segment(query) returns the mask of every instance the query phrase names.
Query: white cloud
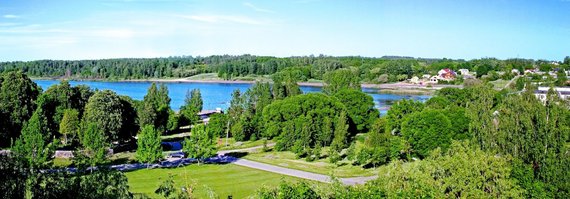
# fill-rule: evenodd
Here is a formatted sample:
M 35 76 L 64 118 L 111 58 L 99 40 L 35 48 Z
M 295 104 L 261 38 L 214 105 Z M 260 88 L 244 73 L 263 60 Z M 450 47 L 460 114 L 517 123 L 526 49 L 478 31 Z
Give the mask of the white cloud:
M 262 25 L 267 24 L 266 22 L 250 18 L 250 17 L 241 16 L 219 15 L 192 15 L 188 16 L 181 16 L 181 17 L 197 21 L 209 23 L 235 23 L 253 25 Z
M 21 17 L 17 15 L 7 14 L 5 15 L 3 15 L 3 17 L 9 19 L 14 19 L 19 18 Z
M 275 13 L 275 11 L 271 10 L 258 7 L 253 4 L 248 2 L 244 2 L 243 5 L 252 9 L 258 12 L 269 13 Z

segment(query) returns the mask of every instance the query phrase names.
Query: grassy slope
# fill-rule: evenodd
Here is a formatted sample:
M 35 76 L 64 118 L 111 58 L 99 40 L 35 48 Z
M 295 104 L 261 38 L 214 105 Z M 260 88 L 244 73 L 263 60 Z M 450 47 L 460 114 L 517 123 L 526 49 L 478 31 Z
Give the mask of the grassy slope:
M 154 169 L 148 170 L 144 169 L 126 173 L 129 181 L 130 190 L 134 193 L 144 193 L 154 198 L 159 197 L 154 192 L 162 180 L 167 178 L 169 174 L 173 174 L 175 182 L 179 186 L 185 185 L 187 179 L 187 183 L 196 183 L 195 192 L 199 198 L 206 198 L 207 190 L 203 185 L 206 185 L 218 194 L 222 198 L 226 198 L 230 194 L 235 198 L 244 198 L 255 193 L 256 190 L 263 186 L 274 186 L 279 184 L 282 179 L 289 181 L 299 181 L 300 179 L 249 168 L 231 164 L 221 165 L 206 165 L 202 164 L 172 169 Z
M 346 177 L 367 176 L 371 176 L 377 174 L 377 169 L 364 169 L 360 166 L 354 166 L 349 162 L 345 161 L 341 162 L 340 166 L 336 166 L 328 162 L 328 158 L 320 159 L 313 162 L 308 162 L 303 159 L 297 159 L 294 153 L 286 151 L 279 152 L 251 153 L 244 157 L 246 159 L 273 165 L 316 173 L 327 175 L 331 175 L 332 174 L 337 177 Z

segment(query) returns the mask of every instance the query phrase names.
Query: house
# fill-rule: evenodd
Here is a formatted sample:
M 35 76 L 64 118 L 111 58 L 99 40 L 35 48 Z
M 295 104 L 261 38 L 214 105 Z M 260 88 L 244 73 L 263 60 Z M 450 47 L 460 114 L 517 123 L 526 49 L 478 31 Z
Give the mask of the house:
M 217 113 L 223 113 L 222 109 L 221 108 L 217 108 L 214 110 L 204 110 L 200 111 L 197 115 L 199 116 L 203 123 L 207 124 L 209 122 L 210 116 L 211 115 Z
M 570 100 L 570 87 L 554 87 L 554 90 L 561 99 Z M 551 87 L 538 87 L 538 88 L 534 93 L 534 94 L 538 99 L 544 103 L 546 102 L 547 98 L 547 94 L 550 88 Z
M 431 78 L 431 75 L 427 74 L 423 74 L 425 75 L 422 75 L 422 79 L 426 79 L 426 80 Z
M 451 80 L 455 79 L 456 75 L 456 73 L 452 70 L 448 68 L 444 68 L 446 69 L 443 69 L 438 72 L 438 76 L 440 80 L 450 81 Z
M 466 75 L 470 75 L 469 70 L 467 69 L 459 69 L 459 73 L 464 76 Z
M 415 84 L 419 84 L 420 83 L 420 79 L 416 76 L 415 76 L 411 78 L 410 81 L 411 83 Z
M 516 75 L 520 75 L 520 71 L 517 69 L 512 69 L 511 72 L 512 73 Z
M 439 76 L 433 76 L 429 79 L 429 83 L 436 84 L 437 84 L 439 80 Z

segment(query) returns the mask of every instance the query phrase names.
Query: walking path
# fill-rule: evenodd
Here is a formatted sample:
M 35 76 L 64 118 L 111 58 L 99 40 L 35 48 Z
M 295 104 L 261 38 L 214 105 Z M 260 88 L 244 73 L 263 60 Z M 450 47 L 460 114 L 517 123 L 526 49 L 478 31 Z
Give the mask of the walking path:
M 234 164 L 251 168 L 290 176 L 322 182 L 328 183 L 332 183 L 332 178 L 326 175 L 313 173 L 299 170 L 281 167 L 249 160 L 238 158 L 237 160 L 232 162 Z M 377 178 L 377 176 L 368 176 L 364 177 L 340 178 L 339 179 L 343 184 L 348 185 L 363 184 L 368 181 L 373 180 Z M 241 149 L 230 150 L 218 151 L 217 155 L 222 155 L 230 153 L 241 152 L 254 152 L 264 147 L 262 146 L 258 146 L 254 147 Z M 271 147 L 275 145 L 275 143 L 271 143 L 266 146 Z

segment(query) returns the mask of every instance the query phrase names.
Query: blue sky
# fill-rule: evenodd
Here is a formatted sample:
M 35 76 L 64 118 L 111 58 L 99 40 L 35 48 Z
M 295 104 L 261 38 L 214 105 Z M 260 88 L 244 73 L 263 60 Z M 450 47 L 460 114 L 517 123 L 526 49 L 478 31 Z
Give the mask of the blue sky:
M 487 57 L 561 60 L 570 54 L 570 0 L 543 0 L 539 1 L 511 0 L 454 0 L 442 1 L 438 0 L 338 1 L 313 0 L 271 1 L 229 1 L 213 0 L 209 1 L 157 0 L 71 0 L 67 1 L 51 0 L 0 0 L 0 61 L 51 59 L 86 59 L 132 57 L 160 57 L 182 55 L 204 56 L 216 54 L 246 54 L 284 56 L 320 54 L 339 56 L 356 55 L 375 57 L 390 55 L 438 58 L 458 58 L 469 59 Z

